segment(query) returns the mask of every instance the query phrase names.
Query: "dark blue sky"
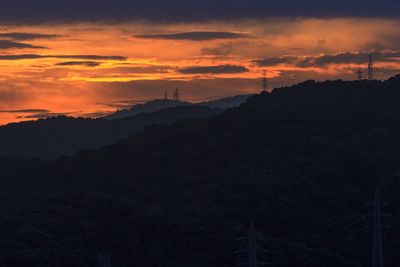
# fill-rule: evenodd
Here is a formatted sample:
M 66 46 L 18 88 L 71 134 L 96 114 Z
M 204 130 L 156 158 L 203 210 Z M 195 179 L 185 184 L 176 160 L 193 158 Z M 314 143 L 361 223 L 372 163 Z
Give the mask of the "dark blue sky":
M 281 0 L 277 1 L 259 0 L 205 0 L 199 1 L 169 0 L 149 0 L 143 1 L 125 0 L 19 0 L 2 0 L 0 11 L 0 20 L 19 22 L 29 21 L 68 20 L 94 20 L 145 19 L 159 21 L 194 21 L 212 19 L 222 19 L 276 17 L 342 17 L 355 16 L 378 17 L 398 17 L 400 13 L 400 0 L 394 0 L 305 0 Z

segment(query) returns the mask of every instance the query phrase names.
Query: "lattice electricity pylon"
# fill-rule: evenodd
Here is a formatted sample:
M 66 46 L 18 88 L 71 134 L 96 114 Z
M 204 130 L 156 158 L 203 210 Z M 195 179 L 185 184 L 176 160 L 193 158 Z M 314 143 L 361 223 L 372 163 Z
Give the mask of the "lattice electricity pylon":
M 98 253 L 97 257 L 98 257 L 99 266 L 102 267 L 111 267 L 111 254 L 108 252 L 104 252 L 102 253 Z
M 257 267 L 261 266 L 266 265 L 266 263 L 260 262 L 258 257 L 259 255 L 260 254 L 265 252 L 266 251 L 258 247 L 257 242 L 258 239 L 256 229 L 255 231 L 255 226 L 253 220 L 250 225 L 250 227 L 248 237 L 248 245 L 247 250 L 242 250 L 237 252 L 242 253 L 248 253 L 248 262 L 239 264 L 240 266 Z
M 383 267 L 384 265 L 383 252 L 382 233 L 381 212 L 381 207 L 379 193 L 379 192 L 377 188 L 375 195 L 375 199 L 373 205 L 373 250 L 372 267 Z

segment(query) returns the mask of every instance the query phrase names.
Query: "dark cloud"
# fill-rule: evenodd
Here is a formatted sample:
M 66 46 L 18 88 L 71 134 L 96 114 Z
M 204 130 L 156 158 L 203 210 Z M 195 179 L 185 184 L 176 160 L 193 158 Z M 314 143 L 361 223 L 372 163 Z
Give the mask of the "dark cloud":
M 366 64 L 368 61 L 369 52 L 364 52 L 356 53 L 348 52 L 346 53 L 341 53 L 333 55 L 324 55 L 317 57 L 307 57 L 297 62 L 296 65 L 300 67 L 322 67 L 326 66 L 330 64 Z M 400 57 L 400 51 L 381 51 L 379 52 L 374 52 L 373 57 L 375 62 L 388 62 L 397 61 L 396 58 Z
M 175 69 L 175 67 L 167 66 L 129 66 L 129 64 L 126 65 L 128 66 L 110 68 L 108 69 L 110 72 L 117 73 L 132 74 L 132 73 L 136 74 L 159 73 L 166 73 L 174 69 Z
M 154 39 L 175 40 L 179 40 L 200 41 L 205 41 L 221 39 L 232 39 L 247 38 L 251 36 L 242 33 L 226 32 L 221 32 L 201 31 L 196 32 L 189 32 L 169 34 L 151 34 L 135 35 L 134 37 L 138 38 L 147 39 Z
M 46 47 L 32 45 L 24 43 L 11 41 L 9 40 L 0 40 L 0 49 L 22 49 L 26 48 L 35 49 L 45 49 Z
M 296 62 L 296 65 L 300 67 L 323 67 L 332 64 L 351 64 L 349 63 L 358 64 L 362 64 L 367 62 L 368 60 L 368 53 L 354 53 L 348 52 L 346 53 L 341 53 L 333 55 L 324 55 L 317 57 L 307 57 Z
M 18 60 L 29 59 L 33 59 L 46 58 L 46 57 L 34 54 L 20 54 L 18 55 L 0 55 L 0 60 Z
M 273 66 L 281 64 L 290 64 L 295 63 L 298 59 L 297 57 L 293 56 L 283 56 L 281 57 L 268 57 L 258 60 L 256 60 L 256 63 L 261 66 Z
M 107 60 L 120 61 L 124 61 L 128 58 L 121 56 L 109 56 L 91 55 L 57 55 L 55 56 L 47 55 L 43 57 L 51 58 L 49 57 L 58 58 L 77 59 L 96 60 Z
M 231 54 L 233 49 L 233 44 L 223 44 L 213 47 L 206 47 L 202 49 L 202 55 L 211 55 L 222 56 Z
M 271 57 L 258 60 L 255 61 L 256 64 L 267 67 L 274 66 L 281 64 L 290 64 L 294 65 L 298 67 L 324 67 L 331 64 L 367 64 L 370 52 L 347 52 L 345 53 L 341 53 L 329 55 L 330 54 L 314 57 L 299 57 L 291 56 L 277 57 L 275 58 Z M 383 50 L 372 53 L 375 62 L 399 62 L 400 54 L 400 50 L 396 51 Z
M 50 111 L 43 109 L 22 109 L 18 110 L 0 110 L 0 113 L 28 113 L 26 114 L 33 113 L 46 113 L 50 112 Z
M 29 115 L 20 117 L 20 118 L 29 119 L 44 119 L 56 117 L 72 115 L 72 113 L 61 113 L 43 112 L 38 112 L 40 113 L 36 113 Z
M 63 62 L 55 64 L 55 65 L 60 66 L 83 66 L 92 67 L 96 67 L 101 65 L 101 62 L 91 61 L 66 61 L 68 62 Z
M 83 1 L 75 0 L 61 0 L 57 1 L 51 0 L 2 0 L 2 7 L 0 11 L 0 20 L 12 22 L 28 22 L 87 20 L 117 20 L 144 19 L 156 21 L 177 21 L 181 22 L 218 19 L 262 18 L 281 17 L 342 17 L 346 16 L 369 17 L 399 17 L 400 1 L 396 0 L 303 0 L 284 0 L 276 1 L 254 0 L 204 0 L 200 1 L 172 0 L 168 1 L 162 0 L 135 1 L 129 0 L 87 0 Z
M 48 34 L 28 33 L 14 32 L 10 32 L 8 33 L 0 33 L 0 38 L 6 38 L 19 41 L 33 40 L 38 39 L 52 39 L 58 37 L 58 35 Z
M 208 66 L 192 67 L 180 69 L 179 72 L 183 74 L 231 74 L 248 72 L 249 71 L 246 67 L 242 66 L 234 65 L 221 65 L 217 66 Z
M 99 118 L 104 117 L 113 113 L 114 112 L 107 112 L 97 111 L 99 112 L 86 113 L 82 114 L 81 117 L 88 118 Z
M 71 59 L 92 60 L 109 60 L 120 61 L 124 61 L 128 58 L 120 56 L 110 56 L 88 55 L 49 55 L 27 54 L 18 54 L 16 55 L 0 55 L 0 60 L 13 60 L 34 59 L 50 58 L 67 59 Z

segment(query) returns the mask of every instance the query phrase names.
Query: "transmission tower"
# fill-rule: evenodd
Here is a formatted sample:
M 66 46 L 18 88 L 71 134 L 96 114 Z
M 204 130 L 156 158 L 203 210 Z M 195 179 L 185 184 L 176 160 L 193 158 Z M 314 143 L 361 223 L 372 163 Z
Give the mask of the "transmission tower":
M 359 68 L 356 73 L 357 75 L 357 79 L 359 80 L 363 80 L 363 72 L 361 68 Z
M 268 88 L 268 81 L 266 77 L 266 71 L 264 71 L 263 74 L 262 86 L 264 94 L 267 90 Z
M 248 246 L 246 250 L 241 250 L 237 252 L 242 253 L 247 253 L 248 255 L 248 261 L 245 263 L 238 264 L 241 266 L 255 267 L 259 267 L 263 265 L 265 265 L 265 263 L 263 263 L 259 262 L 258 255 L 260 253 L 264 253 L 264 250 L 260 249 L 257 245 L 257 239 L 258 241 L 257 233 L 255 229 L 254 222 L 251 222 L 251 223 L 247 239 L 248 239 Z
M 178 89 L 176 89 L 173 95 L 173 99 L 177 101 L 181 100 L 180 99 L 180 94 Z
M 374 70 L 373 59 L 373 55 L 371 54 L 369 54 L 369 58 L 368 71 L 368 78 L 369 80 L 373 80 L 374 78 Z
M 373 205 L 373 260 L 372 267 L 383 267 L 384 265 L 383 254 L 382 233 L 381 214 L 381 210 L 379 192 L 377 188 L 375 195 L 375 199 Z
M 106 252 L 102 253 L 98 253 L 98 257 L 99 265 L 101 267 L 111 267 L 111 254 L 109 252 Z

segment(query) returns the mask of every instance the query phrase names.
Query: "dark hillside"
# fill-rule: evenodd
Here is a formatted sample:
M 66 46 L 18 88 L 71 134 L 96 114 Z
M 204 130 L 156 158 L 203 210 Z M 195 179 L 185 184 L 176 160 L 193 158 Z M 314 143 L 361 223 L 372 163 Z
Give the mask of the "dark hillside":
M 371 207 L 367 203 L 372 200 L 377 186 L 386 205 L 382 209 L 393 216 L 384 218 L 385 228 L 384 237 L 386 264 L 393 267 L 400 260 L 399 243 L 400 196 L 399 192 L 400 158 L 400 76 L 385 82 L 346 82 L 342 81 L 308 82 L 252 97 L 241 107 L 229 110 L 215 117 L 182 121 L 173 125 L 148 127 L 144 130 L 115 145 L 69 157 L 3 176 L 0 182 L 3 218 L 0 222 L 0 261 L 7 266 L 96 266 L 96 252 L 106 250 L 112 253 L 114 266 L 233 266 L 246 260 L 246 256 L 234 252 L 247 246 L 238 237 L 245 236 L 249 222 L 253 219 L 263 237 L 259 245 L 271 251 L 260 256 L 263 260 L 276 266 L 370 266 L 372 248 Z
M 10 124 L 5 126 L 0 126 L 0 156 L 16 157 L 22 159 L 31 159 L 35 158 L 48 160 L 63 156 L 72 155 L 83 149 L 97 149 L 114 143 L 126 138 L 130 135 L 137 132 L 150 125 L 162 125 L 174 123 L 183 119 L 198 118 L 212 116 L 221 113 L 222 109 L 192 106 L 181 106 L 183 107 L 169 108 L 152 113 L 141 113 L 131 117 L 110 121 L 103 119 L 93 119 L 62 117 L 58 117 L 34 121 Z

